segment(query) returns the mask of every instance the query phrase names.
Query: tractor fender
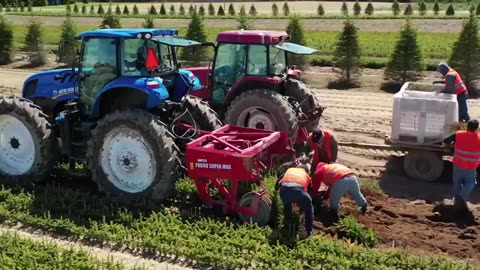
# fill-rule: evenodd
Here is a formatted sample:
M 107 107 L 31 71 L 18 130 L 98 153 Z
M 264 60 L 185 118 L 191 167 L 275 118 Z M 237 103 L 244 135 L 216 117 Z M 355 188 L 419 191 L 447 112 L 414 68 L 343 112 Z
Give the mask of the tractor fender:
M 101 108 L 109 103 L 105 101 L 111 101 L 111 99 L 118 100 L 122 100 L 121 102 L 123 106 L 127 106 L 130 99 L 132 106 L 137 106 L 139 101 L 137 100 L 142 96 L 144 100 L 144 109 L 151 109 L 162 103 L 169 98 L 169 94 L 162 82 L 162 79 L 158 77 L 120 77 L 115 79 L 103 87 L 96 97 L 92 111 L 92 117 L 100 117 L 104 111 L 105 113 L 105 108 Z M 132 99 L 134 95 L 137 99 Z
M 281 83 L 283 82 L 282 78 L 278 77 L 270 77 L 250 76 L 246 76 L 234 85 L 228 92 L 225 98 L 224 103 L 224 107 L 226 107 L 239 95 L 244 92 L 248 90 L 255 89 L 267 89 L 278 92 L 281 90 Z

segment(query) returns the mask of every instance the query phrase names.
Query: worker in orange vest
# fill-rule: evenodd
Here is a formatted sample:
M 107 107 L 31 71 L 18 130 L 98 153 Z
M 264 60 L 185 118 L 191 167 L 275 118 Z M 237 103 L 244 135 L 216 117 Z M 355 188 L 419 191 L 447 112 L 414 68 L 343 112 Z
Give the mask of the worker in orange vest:
M 460 76 L 458 72 L 450 67 L 447 63 L 441 62 L 437 68 L 437 72 L 441 74 L 444 79 L 443 83 L 445 84 L 445 88 L 441 93 L 449 93 L 457 95 L 458 108 L 459 116 L 459 122 L 468 122 L 470 119 L 468 111 L 467 101 L 468 97 L 468 93 L 467 88 Z
M 313 228 L 314 211 L 311 197 L 308 192 L 311 187 L 311 178 L 309 174 L 310 169 L 310 165 L 301 163 L 295 167 L 289 168 L 284 174 L 279 177 L 275 186 L 275 191 L 279 190 L 281 201 L 282 199 L 285 220 L 291 220 L 292 216 L 292 203 L 296 203 L 305 213 L 305 227 L 307 236 L 311 235 Z
M 338 143 L 331 132 L 327 130 L 322 130 L 317 128 L 310 133 L 308 142 L 310 148 L 314 151 L 313 155 L 312 166 L 312 174 L 316 167 L 319 162 L 329 163 L 333 163 L 336 161 L 338 153 Z M 307 153 L 311 152 L 309 150 Z
M 449 144 L 454 143 L 453 166 L 453 192 L 455 205 L 461 209 L 468 210 L 466 202 L 468 201 L 469 195 L 473 190 L 476 184 L 477 172 L 476 170 L 479 164 L 480 158 L 480 135 L 478 134 L 479 122 L 476 120 L 470 120 L 467 124 L 467 130 L 458 131 L 454 134 L 444 140 L 444 143 Z
M 328 189 L 324 197 L 329 200 L 329 206 L 333 215 L 337 216 L 341 198 L 347 193 L 351 195 L 352 197 L 361 208 L 362 215 L 367 211 L 367 202 L 360 190 L 358 180 L 353 171 L 344 165 L 338 164 L 328 164 L 321 162 L 316 167 L 312 183 L 312 191 L 318 191 L 322 183 L 328 187 Z

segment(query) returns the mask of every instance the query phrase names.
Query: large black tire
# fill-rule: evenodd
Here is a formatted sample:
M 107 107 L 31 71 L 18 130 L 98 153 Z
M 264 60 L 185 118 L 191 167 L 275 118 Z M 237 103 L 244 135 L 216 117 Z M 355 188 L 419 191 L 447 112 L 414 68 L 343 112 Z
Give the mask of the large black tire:
M 407 175 L 411 178 L 422 181 L 431 182 L 436 181 L 441 176 L 444 169 L 444 163 L 441 154 L 435 152 L 418 150 L 414 150 L 408 152 L 404 160 L 404 170 Z
M 265 226 L 270 222 L 272 210 L 272 201 L 267 194 L 264 194 L 260 197 L 257 212 L 255 216 L 247 216 L 238 212 L 238 215 L 242 222 L 249 223 L 255 223 L 260 227 Z M 250 207 L 256 195 L 254 192 L 250 192 L 243 195 L 239 201 L 239 206 L 246 207 Z
M 309 87 L 302 82 L 298 80 L 294 79 L 288 79 L 286 83 L 285 94 L 287 96 L 293 97 L 299 103 L 304 102 L 300 106 L 303 112 L 307 112 L 312 110 L 320 106 L 320 102 L 316 96 Z M 319 119 L 315 120 L 312 120 L 305 123 L 305 127 L 307 128 L 308 132 L 310 132 L 319 125 Z M 313 100 L 313 105 L 308 100 L 311 96 Z
M 286 131 L 294 143 L 298 134 L 298 122 L 293 108 L 281 94 L 267 89 L 256 89 L 244 92 L 234 99 L 228 108 L 225 117 L 225 122 L 228 124 L 261 129 L 265 129 L 273 131 Z M 272 126 L 256 123 L 249 124 L 245 118 L 248 117 L 249 111 L 256 109 L 261 117 L 269 115 L 274 122 Z
M 111 195 L 126 197 L 132 199 L 150 199 L 158 201 L 163 201 L 173 193 L 175 183 L 178 178 L 178 169 L 179 165 L 178 150 L 171 135 L 154 114 L 137 109 L 118 111 L 106 115 L 92 132 L 92 136 L 88 144 L 87 161 L 88 167 L 92 174 L 93 180 L 97 183 L 99 190 Z M 108 162 L 106 157 L 108 153 Z
M 0 154 L 0 176 L 8 180 L 13 180 L 39 182 L 45 180 L 51 171 L 53 166 L 54 134 L 48 121 L 48 116 L 42 112 L 41 108 L 33 104 L 31 101 L 16 97 L 0 97 L 0 135 L 8 138 L 0 144 L 2 151 Z

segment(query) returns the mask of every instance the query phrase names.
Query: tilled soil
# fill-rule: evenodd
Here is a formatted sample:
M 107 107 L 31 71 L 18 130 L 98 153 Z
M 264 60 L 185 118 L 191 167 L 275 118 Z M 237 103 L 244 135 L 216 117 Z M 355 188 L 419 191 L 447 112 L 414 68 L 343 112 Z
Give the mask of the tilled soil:
M 446 161 L 447 168 L 439 183 L 424 183 L 411 180 L 406 177 L 402 169 L 403 153 L 392 151 L 340 147 L 339 162 L 351 167 L 359 176 L 378 180 L 382 189 L 388 196 L 379 196 L 375 194 L 366 194 L 371 206 L 366 216 L 358 216 L 353 203 L 347 199 L 341 211 L 342 214 L 353 213 L 360 222 L 379 233 L 381 247 L 401 247 L 439 254 L 446 254 L 458 258 L 479 258 L 480 250 L 480 192 L 478 188 L 471 196 L 472 215 L 468 216 L 457 216 L 449 206 L 441 207 L 435 205 L 451 197 L 450 162 Z M 326 85 L 338 76 L 329 68 L 310 68 L 304 73 L 309 84 L 316 87 L 315 92 L 323 105 L 327 107 L 321 125 L 333 131 L 339 141 L 378 144 L 383 144 L 385 135 L 389 134 L 393 101 L 392 94 L 379 90 L 379 85 L 383 82 L 381 70 L 365 70 L 361 88 L 352 90 L 327 90 Z M 31 74 L 22 70 L 0 69 L 0 95 L 20 94 L 21 87 L 25 78 Z M 329 232 L 332 224 L 325 223 L 325 215 L 320 213 L 315 225 L 317 231 Z M 469 100 L 470 115 L 474 118 L 480 118 L 479 100 Z M 427 73 L 429 79 L 433 79 L 434 73 Z

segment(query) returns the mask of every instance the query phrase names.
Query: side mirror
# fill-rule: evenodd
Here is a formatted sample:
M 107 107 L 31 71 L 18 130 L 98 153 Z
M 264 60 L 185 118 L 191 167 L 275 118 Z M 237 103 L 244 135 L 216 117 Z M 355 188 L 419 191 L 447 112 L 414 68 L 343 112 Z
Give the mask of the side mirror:
M 177 63 L 177 67 L 178 69 L 182 68 L 182 64 L 181 63 Z

